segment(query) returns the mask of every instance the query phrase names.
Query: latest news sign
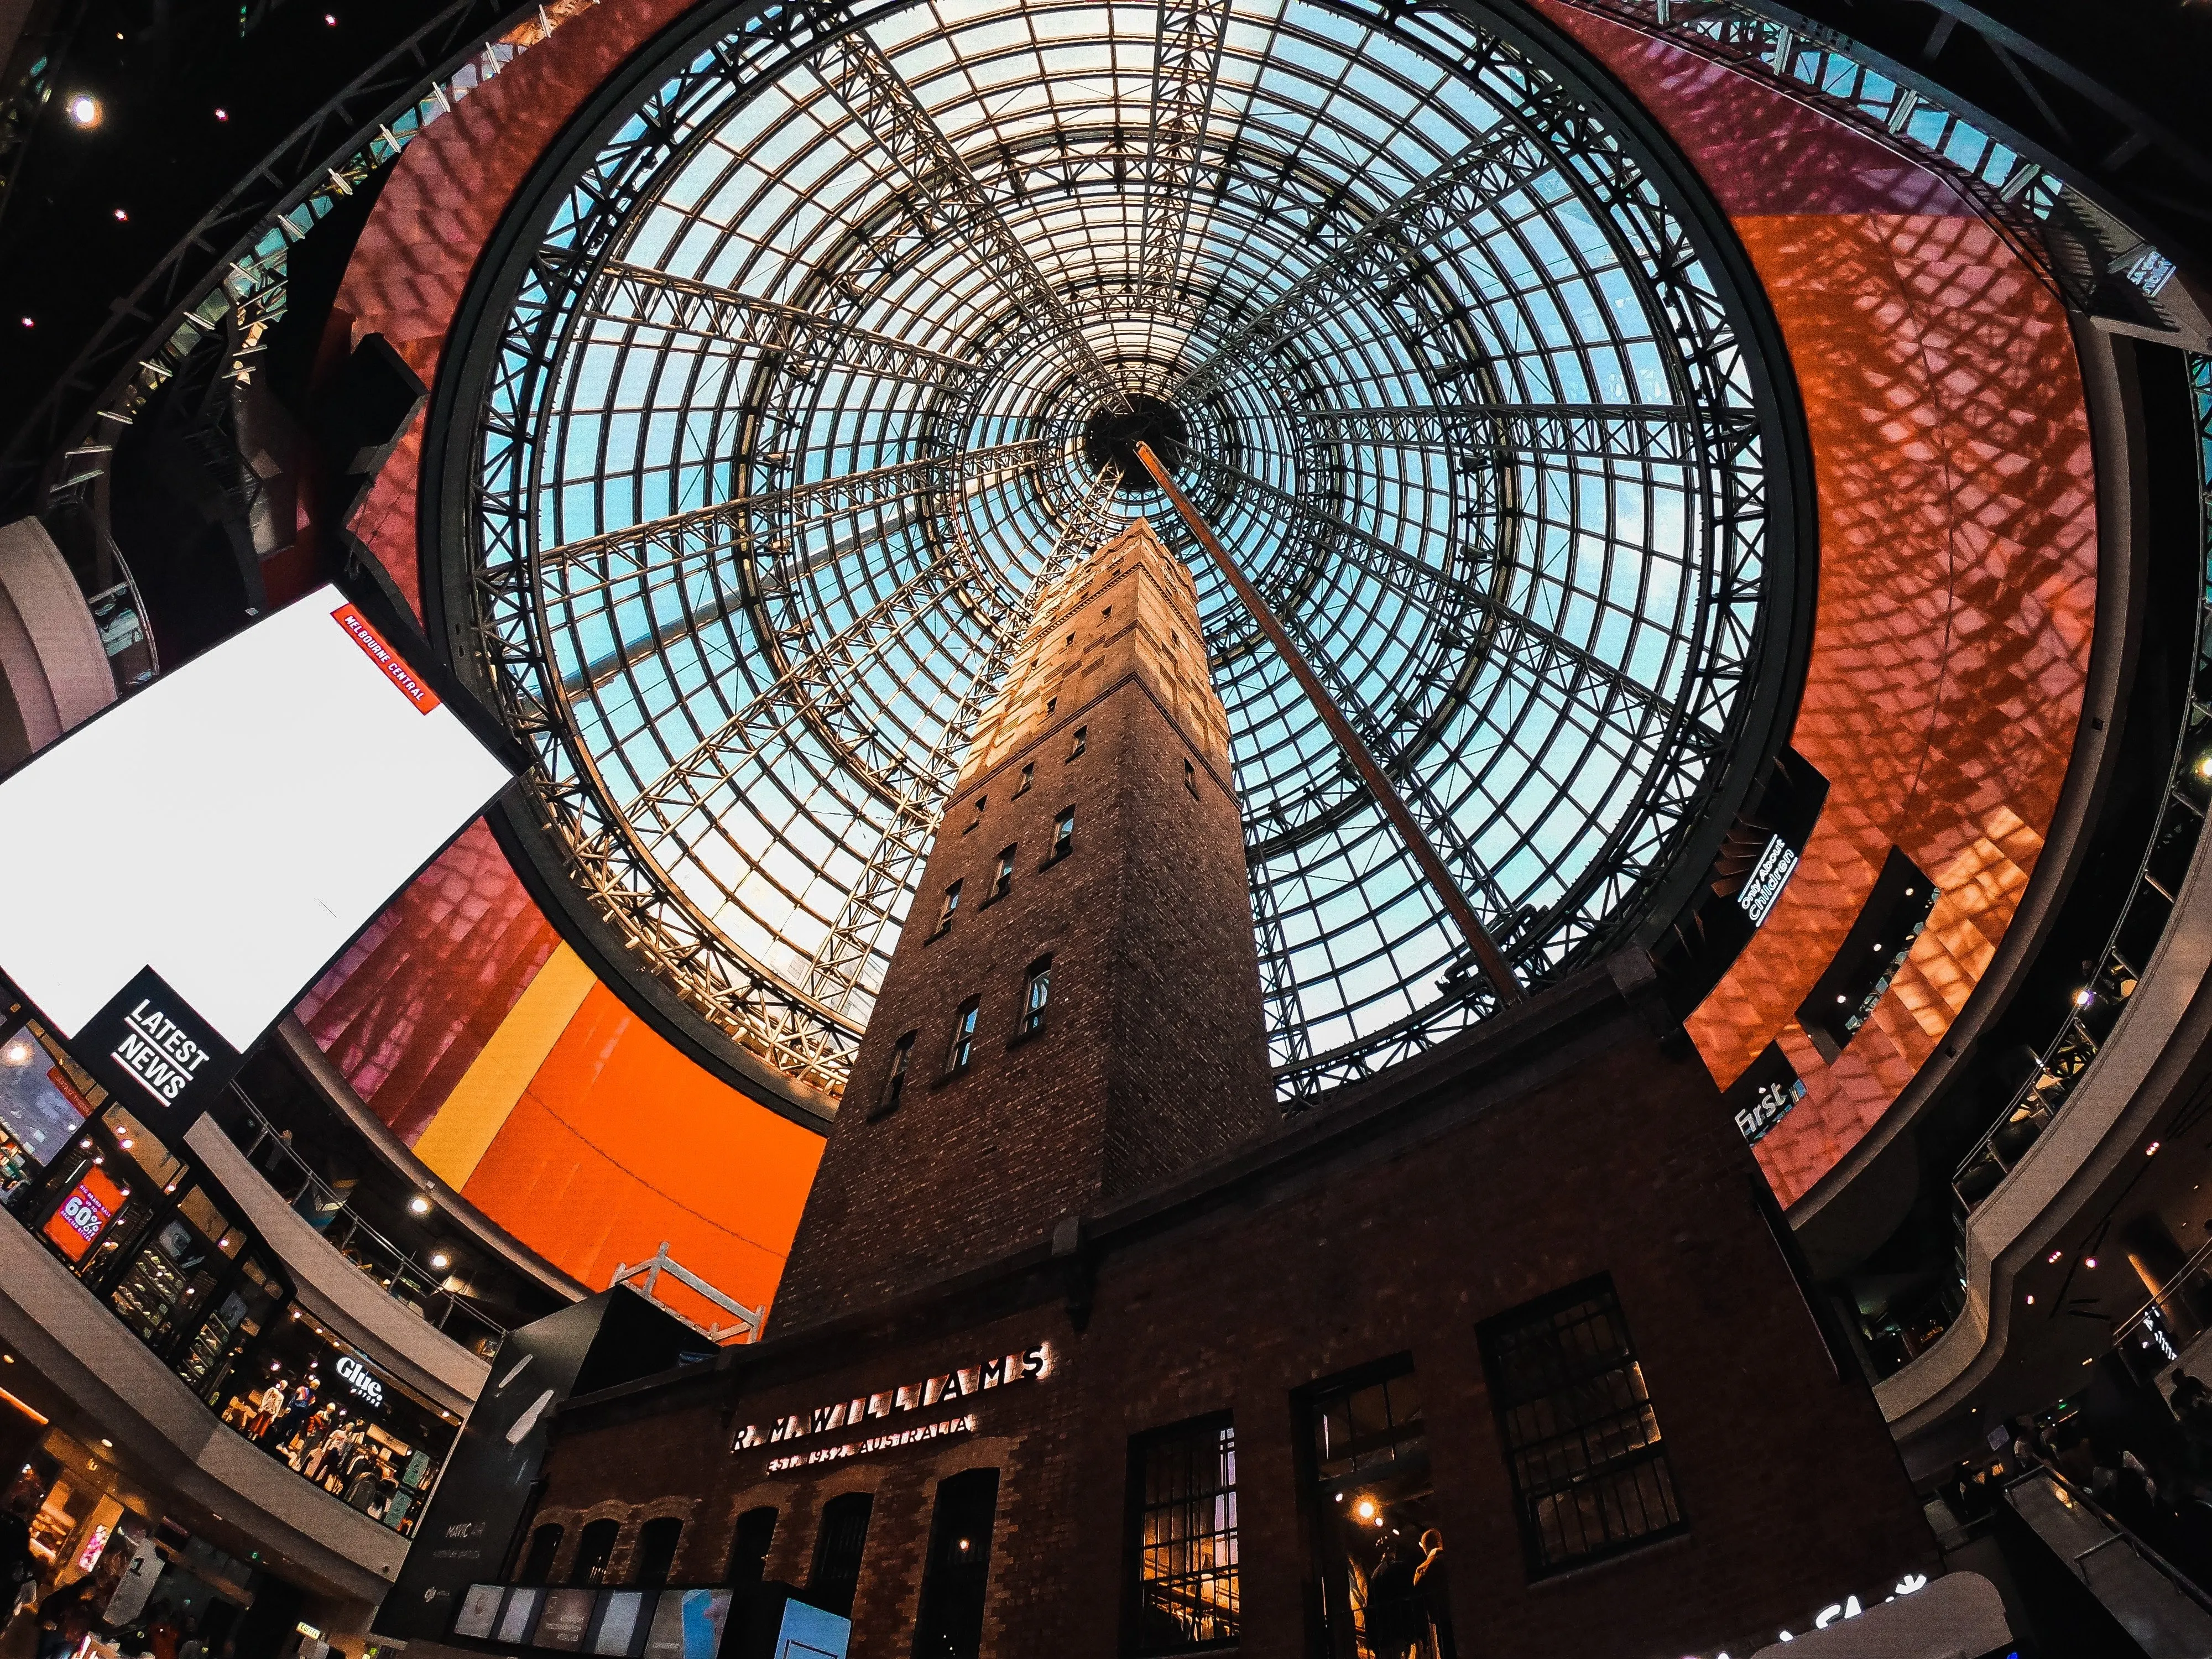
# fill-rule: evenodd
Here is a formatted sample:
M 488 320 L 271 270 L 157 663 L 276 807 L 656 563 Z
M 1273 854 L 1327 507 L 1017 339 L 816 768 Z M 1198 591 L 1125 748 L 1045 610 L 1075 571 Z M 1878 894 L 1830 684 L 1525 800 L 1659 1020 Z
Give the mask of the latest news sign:
M 223 1085 L 249 1048 L 376 914 L 507 781 L 508 773 L 339 591 L 326 586 L 270 616 L 94 716 L 0 781 L 0 862 L 34 878 L 17 884 L 0 915 L 0 968 L 80 1060 L 135 1110 L 190 1107 Z
M 738 1430 L 732 1441 L 733 1452 L 824 1437 L 838 1431 L 875 1431 L 843 1442 L 793 1449 L 766 1465 L 771 1473 L 974 1431 L 977 1419 L 964 1410 L 927 1424 L 897 1425 L 904 1413 L 933 1410 L 949 1405 L 963 1406 L 971 1397 L 1004 1387 L 1041 1380 L 1051 1373 L 1053 1353 L 1048 1344 L 1040 1343 L 1025 1350 L 994 1357 L 916 1382 L 835 1401 L 773 1419 L 766 1428 L 750 1423 Z

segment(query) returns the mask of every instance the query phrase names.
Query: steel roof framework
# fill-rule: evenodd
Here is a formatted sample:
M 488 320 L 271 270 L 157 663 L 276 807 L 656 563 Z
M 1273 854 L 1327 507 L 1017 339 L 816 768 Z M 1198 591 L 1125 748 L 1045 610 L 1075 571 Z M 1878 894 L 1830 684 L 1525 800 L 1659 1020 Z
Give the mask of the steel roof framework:
M 1101 477 L 1081 443 L 1089 417 L 1136 392 L 1170 398 L 1191 434 L 1182 481 L 1389 775 L 1526 981 L 1550 980 L 1633 927 L 1726 767 L 1761 645 L 1769 491 L 1758 392 L 1731 311 L 1676 208 L 1614 131 L 1525 49 L 1456 14 L 1296 1 L 987 3 L 871 15 L 773 9 L 673 70 L 569 186 L 506 315 L 477 428 L 465 607 L 478 670 L 538 757 L 536 810 L 593 914 L 710 1026 L 817 1089 L 838 1089 L 966 738 L 1051 574 L 1136 510 L 1180 537 L 1145 479 Z M 1286 1101 L 1386 1065 L 1490 1012 L 1458 933 L 1308 703 L 1215 573 L 1193 556 L 1243 806 L 1272 1044 Z

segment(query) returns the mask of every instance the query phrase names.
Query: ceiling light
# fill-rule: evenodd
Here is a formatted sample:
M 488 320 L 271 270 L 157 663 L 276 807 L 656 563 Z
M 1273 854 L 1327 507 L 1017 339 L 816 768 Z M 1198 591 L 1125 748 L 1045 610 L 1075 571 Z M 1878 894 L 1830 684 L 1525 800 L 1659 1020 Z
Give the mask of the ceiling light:
M 128 215 L 126 210 L 119 207 L 113 210 L 113 216 L 119 222 L 128 222 Z
M 2162 1143 L 2154 1139 L 2145 1148 L 2145 1156 L 2154 1156 L 2160 1149 Z
M 419 1216 L 428 1213 L 432 1206 L 428 1198 L 419 1194 L 410 1199 L 408 1207 L 411 1213 Z
M 450 1266 L 450 1258 L 443 1251 L 433 1253 L 429 1258 L 429 1265 L 435 1270 L 443 1271 Z
M 100 1443 L 103 1448 L 112 1449 L 113 1443 L 112 1439 L 102 1437 Z
M 66 102 L 65 110 L 70 122 L 80 130 L 88 130 L 99 126 L 104 115 L 100 100 L 88 93 L 81 92 L 72 95 Z
M 2027 1295 L 2025 1299 L 2027 1305 L 2033 1306 L 2035 1302 L 2035 1296 L 2031 1292 Z
M 2097 1258 L 2093 1255 L 2084 1257 L 2084 1266 L 2094 1270 L 2098 1265 Z
M 2063 1250 L 2054 1249 L 2049 1255 L 2046 1259 L 2048 1263 L 2054 1264 L 2059 1261 L 2063 1255 Z
M 1357 1506 L 1357 1513 L 1362 1520 L 1372 1519 L 1376 1514 L 1376 1506 L 1372 1500 L 1362 1498 Z
M 9 1063 L 21 1065 L 29 1058 L 29 1044 L 20 1036 L 8 1044 L 4 1054 Z M 32 319 L 27 317 L 22 319 L 25 327 L 32 325 Z

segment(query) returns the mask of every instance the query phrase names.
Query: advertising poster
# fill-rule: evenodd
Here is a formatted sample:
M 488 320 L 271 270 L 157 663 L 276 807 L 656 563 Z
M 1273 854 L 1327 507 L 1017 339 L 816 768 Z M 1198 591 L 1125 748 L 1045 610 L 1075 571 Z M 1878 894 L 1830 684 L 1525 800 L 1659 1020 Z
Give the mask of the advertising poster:
M 574 1651 L 581 1647 L 590 1620 L 597 1592 L 590 1587 L 550 1589 L 546 1591 L 533 1638 L 534 1646 L 563 1651 Z
M 733 1594 L 727 1589 L 692 1589 L 666 1591 L 661 1595 L 645 1649 L 644 1659 L 715 1659 Z
M 599 1656 L 627 1656 L 638 1631 L 640 1617 L 648 1593 L 641 1590 L 619 1589 L 609 1592 L 591 1650 Z
M 498 1626 L 497 1640 L 506 1643 L 523 1643 L 527 1637 L 543 1591 L 534 1589 L 516 1589 L 510 1595 Z
M 0 1125 L 40 1164 L 48 1164 L 77 1133 L 85 1115 L 73 1091 L 65 1091 L 55 1079 L 58 1069 L 52 1057 L 28 1027 L 20 1026 L 0 1041 Z
M 454 1621 L 453 1631 L 456 1635 L 476 1639 L 489 1639 L 505 1592 L 504 1587 L 497 1584 L 479 1583 L 471 1585 L 464 1595 Z

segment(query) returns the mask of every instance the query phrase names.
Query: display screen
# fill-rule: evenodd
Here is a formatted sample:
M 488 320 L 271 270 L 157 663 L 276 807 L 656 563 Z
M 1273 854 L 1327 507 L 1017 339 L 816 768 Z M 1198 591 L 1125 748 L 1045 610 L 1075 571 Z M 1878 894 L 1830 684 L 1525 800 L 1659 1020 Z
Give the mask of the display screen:
M 626 1656 L 636 1634 L 646 1592 L 636 1589 L 616 1589 L 607 1593 L 592 1644 L 592 1653 L 604 1656 Z
M 497 1639 L 504 1643 L 521 1643 L 527 1638 L 542 1591 L 535 1589 L 515 1589 L 509 1597 L 499 1626 Z
M 506 1588 L 496 1584 L 478 1583 L 471 1586 L 465 1594 L 456 1614 L 453 1629 L 455 1635 L 478 1639 L 489 1638 Z
M 562 1588 L 545 1591 L 542 1611 L 532 1638 L 533 1646 L 571 1651 L 581 1647 L 597 1593 L 589 1588 Z
M 125 1195 L 100 1169 L 91 1169 L 49 1218 L 43 1231 L 71 1261 L 82 1261 L 120 1206 Z
M 507 781 L 507 771 L 392 651 L 335 588 L 323 587 L 163 677 L 49 746 L 0 784 L 0 866 L 35 874 L 0 909 L 0 967 L 65 1038 L 74 1038 L 149 969 L 232 1049 L 246 1049 L 376 913 Z M 146 1042 L 191 1059 L 195 1044 L 161 1023 Z
M 851 1627 L 849 1620 L 793 1598 L 787 1601 L 772 1659 L 847 1659 Z
M 48 1164 L 75 1134 L 87 1114 L 73 1094 L 56 1083 L 54 1060 L 28 1028 L 19 1028 L 0 1042 L 0 1124 L 39 1164 Z
M 664 1592 L 659 1598 L 645 1650 L 646 1659 L 715 1659 L 732 1596 L 729 1589 L 693 1589 Z

